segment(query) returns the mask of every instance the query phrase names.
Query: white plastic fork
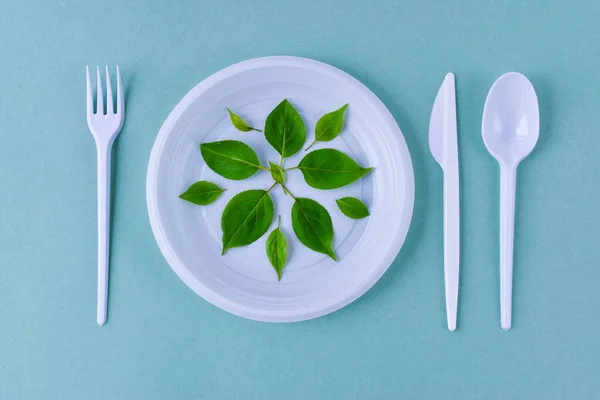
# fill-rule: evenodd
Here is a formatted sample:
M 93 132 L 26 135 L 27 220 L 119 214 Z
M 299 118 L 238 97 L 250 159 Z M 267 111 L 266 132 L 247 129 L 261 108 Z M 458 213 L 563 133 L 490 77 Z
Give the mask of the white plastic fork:
M 110 229 L 110 199 L 111 151 L 113 143 L 120 132 L 124 122 L 124 97 L 119 67 L 116 68 L 117 76 L 117 94 L 116 113 L 114 109 L 112 91 L 108 66 L 106 66 L 106 115 L 104 111 L 104 98 L 100 70 L 97 66 L 97 93 L 96 114 L 93 110 L 93 99 L 89 69 L 86 65 L 87 103 L 87 120 L 88 126 L 95 140 L 97 149 L 98 209 L 98 289 L 97 322 L 101 327 L 106 323 L 107 315 Z

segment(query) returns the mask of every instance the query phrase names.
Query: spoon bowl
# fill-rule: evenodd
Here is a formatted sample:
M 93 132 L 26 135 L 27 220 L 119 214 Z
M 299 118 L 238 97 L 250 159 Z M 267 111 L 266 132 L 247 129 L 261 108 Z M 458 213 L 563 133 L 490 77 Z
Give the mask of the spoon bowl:
M 531 83 L 523 74 L 512 72 L 503 75 L 496 80 L 489 92 L 485 103 L 482 127 L 483 140 L 489 152 L 502 164 L 516 165 L 532 151 L 538 141 L 539 133 L 539 112 L 537 96 Z

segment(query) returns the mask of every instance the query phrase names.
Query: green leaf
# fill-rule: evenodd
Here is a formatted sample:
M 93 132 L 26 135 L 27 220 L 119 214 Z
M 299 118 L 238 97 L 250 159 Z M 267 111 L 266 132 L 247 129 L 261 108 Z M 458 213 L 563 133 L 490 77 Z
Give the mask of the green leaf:
M 246 144 L 240 141 L 227 140 L 223 141 L 200 144 L 200 149 L 204 160 L 210 169 L 223 177 L 234 180 L 240 180 L 248 178 L 261 168 L 257 154 Z
M 280 218 L 279 216 L 277 228 L 268 236 L 266 243 L 266 250 L 268 258 L 276 272 L 278 277 L 278 281 L 280 281 L 287 257 L 287 245 L 286 240 L 280 228 Z
M 257 240 L 267 231 L 274 217 L 274 212 L 273 203 L 268 191 L 262 190 L 249 190 L 240 193 L 233 197 L 226 206 L 223 212 L 221 222 L 223 233 L 222 239 L 223 245 L 222 255 L 230 248 L 246 246 Z
M 353 219 L 361 219 L 369 216 L 369 211 L 365 204 L 360 200 L 356 198 L 352 197 L 346 197 L 335 200 L 340 210 L 347 216 Z
M 363 168 L 348 156 L 340 151 L 332 149 L 320 149 L 308 153 L 301 161 L 297 168 L 301 170 L 305 180 L 311 187 L 319 189 L 333 189 L 342 187 L 352 183 L 366 175 L 373 168 Z
M 343 127 L 343 120 L 344 114 L 349 104 L 346 104 L 339 109 L 324 115 L 317 122 L 315 130 L 315 140 L 304 150 L 307 151 L 318 141 L 325 142 L 333 140 L 341 131 Z
M 286 99 L 281 102 L 269 115 L 266 120 L 264 132 L 266 139 L 282 157 L 282 159 L 290 156 L 298 152 L 302 147 L 306 139 L 306 127 L 301 117 L 295 108 Z
M 228 114 L 229 112 L 230 119 L 235 128 L 243 132 L 255 131 L 262 132 L 258 129 L 254 128 L 250 126 L 240 117 L 234 113 L 228 108 L 227 107 Z
M 271 175 L 276 182 L 282 184 L 284 183 L 285 176 L 283 171 L 281 167 L 279 165 L 275 164 L 272 162 L 270 162 Z
M 306 198 L 296 198 L 292 210 L 292 227 L 299 241 L 309 248 L 317 252 L 325 254 L 337 261 L 336 256 L 332 248 L 333 236 L 334 233 L 331 218 L 326 209 L 314 200 Z
M 217 200 L 225 189 L 222 189 L 213 183 L 205 181 L 198 181 L 190 186 L 186 191 L 179 196 L 182 199 L 201 206 L 207 205 L 212 203 Z

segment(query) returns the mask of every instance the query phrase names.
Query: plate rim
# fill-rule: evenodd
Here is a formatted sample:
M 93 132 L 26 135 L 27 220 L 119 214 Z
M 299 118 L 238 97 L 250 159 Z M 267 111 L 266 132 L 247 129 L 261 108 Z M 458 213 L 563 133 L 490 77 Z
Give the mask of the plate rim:
M 211 304 L 234 315 L 253 320 L 265 322 L 298 322 L 317 318 L 334 312 L 352 303 L 375 285 L 392 264 L 405 242 L 413 218 L 415 188 L 412 158 L 403 134 L 397 122 L 383 102 L 367 87 L 360 81 L 344 71 L 327 63 L 307 58 L 292 56 L 266 56 L 246 60 L 233 64 L 218 71 L 204 79 L 190 90 L 186 94 L 171 111 L 158 132 L 151 150 L 146 177 L 146 199 L 151 228 L 156 241 L 163 256 L 170 267 L 183 282 L 198 295 Z M 390 252 L 369 277 L 357 285 L 355 289 L 338 301 L 316 310 L 294 310 L 285 315 L 251 307 L 232 301 L 215 292 L 198 280 L 190 277 L 187 269 L 170 248 L 160 226 L 157 207 L 153 196 L 154 186 L 154 175 L 162 143 L 167 139 L 172 128 L 189 106 L 209 88 L 223 80 L 242 72 L 263 67 L 270 67 L 274 65 L 285 65 L 299 67 L 308 67 L 337 75 L 356 87 L 382 114 L 383 119 L 399 132 L 398 143 L 406 172 L 404 181 L 405 199 L 402 214 L 406 214 L 406 221 L 397 231 L 395 240 L 390 248 L 398 250 Z

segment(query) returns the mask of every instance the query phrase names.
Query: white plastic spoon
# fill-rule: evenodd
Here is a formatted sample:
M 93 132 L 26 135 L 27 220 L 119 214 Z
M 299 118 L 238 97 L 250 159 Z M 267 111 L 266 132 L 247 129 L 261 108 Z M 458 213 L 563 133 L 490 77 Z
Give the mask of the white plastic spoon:
M 486 100 L 483 114 L 482 131 L 483 139 L 488 150 L 500 165 L 500 276 L 501 326 L 506 332 L 511 328 L 512 310 L 513 243 L 514 233 L 514 220 L 516 181 L 516 174 L 518 165 L 533 149 L 538 141 L 539 133 L 539 112 L 537 96 L 531 83 L 523 74 L 512 72 L 503 75 L 496 80 L 489 92 Z

